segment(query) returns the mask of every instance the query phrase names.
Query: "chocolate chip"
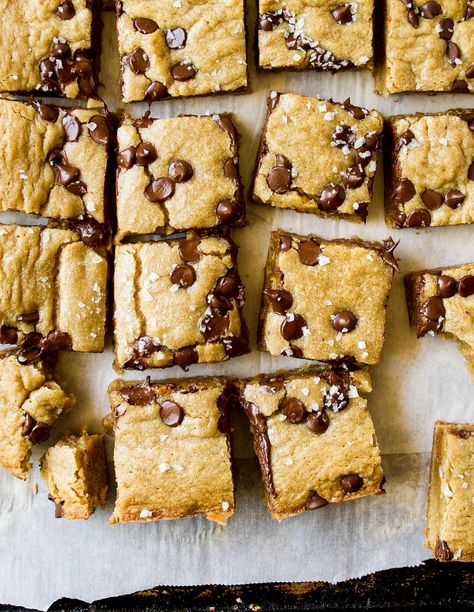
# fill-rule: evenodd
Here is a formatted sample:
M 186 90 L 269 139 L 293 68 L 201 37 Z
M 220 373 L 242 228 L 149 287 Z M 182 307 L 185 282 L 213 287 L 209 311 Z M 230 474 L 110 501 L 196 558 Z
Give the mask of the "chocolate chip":
M 306 425 L 311 432 L 317 434 L 323 434 L 328 428 L 330 424 L 329 418 L 324 410 L 318 412 L 313 412 L 309 414 L 306 421 Z
M 185 347 L 175 350 L 173 354 L 174 360 L 174 364 L 179 366 L 185 371 L 187 371 L 190 365 L 198 363 L 199 359 L 197 349 L 193 346 L 188 346 L 190 347 Z
M 460 192 L 461 191 L 455 190 L 450 190 L 445 194 L 444 199 L 445 204 L 451 208 L 454 209 L 458 208 L 465 200 L 465 195 Z
M 39 320 L 39 313 L 40 312 L 37 311 L 29 313 L 24 313 L 17 316 L 17 320 L 21 322 L 25 323 L 29 325 L 35 325 Z
M 53 166 L 55 173 L 56 183 L 62 186 L 66 186 L 71 183 L 78 179 L 80 173 L 79 169 L 71 165 L 66 163 L 62 164 L 58 163 Z
M 319 244 L 315 239 L 310 238 L 303 241 L 299 243 L 298 255 L 300 260 L 302 264 L 309 266 L 313 266 L 319 264 L 319 258 L 322 253 L 321 248 Z
M 368 214 L 368 203 L 366 202 L 358 202 L 357 204 L 357 208 L 354 207 L 354 213 L 361 218 L 362 221 L 365 222 Z
M 167 46 L 171 49 L 182 49 L 185 47 L 187 38 L 187 33 L 185 29 L 181 27 L 176 28 L 168 30 L 165 35 Z
M 229 435 L 231 430 L 230 427 L 229 419 L 227 413 L 223 413 L 218 417 L 217 426 L 218 430 L 222 433 L 226 435 Z M 221 395 L 220 397 L 226 397 L 225 395 Z
M 47 58 L 40 61 L 39 66 L 39 71 L 41 76 L 43 80 L 50 79 L 56 75 L 54 75 L 55 63 L 52 59 Z
M 244 338 L 233 336 L 231 336 L 223 339 L 223 343 L 226 355 L 231 358 L 245 354 L 250 351 L 248 340 Z
M 101 115 L 95 115 L 90 118 L 88 124 L 89 132 L 92 139 L 100 145 L 107 146 L 109 142 L 109 131 L 107 121 L 105 117 Z
M 41 358 L 41 350 L 38 345 L 32 347 L 24 348 L 20 348 L 17 353 L 17 359 L 20 364 L 25 365 L 30 365 L 39 362 Z
M 177 286 L 181 288 L 187 288 L 193 285 L 196 280 L 196 273 L 193 267 L 188 264 L 180 264 L 175 267 L 172 271 L 170 277 L 172 284 Z
M 40 346 L 43 352 L 53 352 L 59 350 L 68 349 L 72 349 L 72 340 L 70 336 L 67 332 L 63 332 L 58 330 L 51 330 L 41 341 Z
M 190 163 L 184 160 L 177 159 L 171 162 L 168 169 L 168 176 L 176 183 L 180 183 L 188 181 L 193 175 L 193 169 Z
M 408 179 L 402 177 L 395 186 L 393 194 L 396 201 L 400 203 L 404 203 L 410 200 L 415 196 L 416 192 L 415 188 L 412 182 Z
M 204 316 L 200 323 L 199 329 L 207 342 L 216 342 L 227 333 L 230 321 L 228 315 L 221 315 L 215 311 L 210 314 Z
M 170 71 L 172 76 L 175 80 L 180 82 L 189 80 L 194 79 L 197 73 L 197 69 L 190 61 L 184 61 L 180 63 L 173 66 Z
M 291 307 L 293 303 L 293 298 L 292 294 L 288 291 L 283 289 L 265 289 L 264 292 L 270 303 L 274 312 L 278 314 L 285 314 Z
M 275 29 L 278 25 L 284 21 L 283 14 L 279 16 L 274 13 L 264 13 L 259 16 L 258 25 L 258 29 L 265 31 L 271 31 Z
M 397 272 L 399 271 L 399 267 L 397 259 L 394 254 L 394 252 L 400 241 L 395 242 L 390 236 L 389 238 L 383 241 L 383 249 L 381 253 L 380 253 L 383 261 L 395 271 Z
M 334 146 L 341 149 L 352 144 L 355 138 L 354 133 L 350 127 L 346 125 L 337 125 L 332 135 L 332 142 Z
M 34 348 L 38 348 L 42 340 L 42 335 L 38 332 L 28 332 L 24 337 L 20 344 L 21 348 L 25 349 Z
M 220 128 L 228 134 L 234 144 L 238 139 L 238 134 L 234 124 L 230 116 L 225 114 L 221 114 L 217 116 L 217 122 Z
M 146 187 L 145 192 L 145 196 L 153 203 L 165 201 L 173 196 L 175 191 L 175 186 L 173 181 L 167 177 L 161 177 L 154 180 Z
M 342 381 L 335 381 L 330 383 L 330 387 L 324 393 L 323 404 L 324 402 L 324 407 L 332 410 L 336 412 L 343 410 L 347 407 L 349 403 L 349 399 L 347 394 L 346 385 L 342 384 Z
M 225 177 L 238 182 L 239 180 L 238 162 L 237 158 L 228 158 L 224 163 L 224 173 Z
M 474 62 L 470 63 L 466 69 L 465 76 L 470 79 L 474 78 Z
M 414 28 L 418 28 L 419 26 L 419 19 L 418 15 L 413 8 L 408 8 L 407 11 L 407 18 L 409 22 Z
M 160 416 L 163 423 L 169 427 L 175 427 L 181 424 L 184 418 L 184 409 L 177 403 L 171 400 L 166 400 L 161 403 L 160 412 Z
M 465 16 L 464 17 L 466 21 L 472 18 L 474 18 L 474 5 L 470 4 L 467 4 Z
M 81 197 L 87 193 L 87 187 L 85 183 L 79 180 L 76 180 L 66 185 L 66 189 L 75 195 L 80 196 L 82 196 Z
M 89 215 L 84 215 L 75 220 L 75 227 L 81 239 L 86 245 L 94 248 L 102 245 L 106 243 L 108 239 L 108 233 L 105 226 Z
M 425 227 L 430 225 L 431 221 L 431 216 L 429 212 L 425 209 L 416 209 L 408 215 L 406 219 L 406 223 L 408 227 Z
M 395 224 L 399 227 L 403 227 L 406 222 L 407 215 L 402 211 L 398 211 L 394 219 Z
M 363 484 L 363 479 L 357 474 L 349 474 L 341 477 L 341 487 L 345 493 L 353 493 L 358 491 L 362 488 Z
M 220 294 L 215 291 L 210 291 L 206 297 L 206 301 L 212 309 L 219 311 L 220 314 L 224 314 L 233 308 L 232 300 L 225 296 Z
M 334 19 L 338 24 L 342 25 L 347 24 L 352 22 L 353 18 L 351 10 L 351 4 L 344 4 L 336 7 L 331 13 Z
M 454 29 L 454 21 L 449 18 L 445 18 L 440 21 L 436 28 L 440 37 L 444 40 L 450 40 L 452 37 Z
M 284 166 L 274 166 L 269 172 L 266 177 L 266 181 L 270 189 L 274 192 L 278 194 L 283 194 L 287 192 L 290 188 L 292 179 L 291 174 L 291 170 Z
M 315 510 L 325 506 L 329 504 L 329 502 L 318 494 L 319 493 L 314 492 L 309 499 L 309 500 L 306 506 L 306 510 Z
M 462 92 L 467 91 L 465 92 L 469 91 L 469 88 L 467 82 L 463 80 L 455 80 L 451 88 L 451 91 Z
M 241 207 L 239 202 L 234 198 L 228 198 L 220 201 L 217 205 L 216 212 L 218 219 L 221 224 L 229 223 L 236 220 L 240 217 L 241 213 Z
M 347 333 L 352 331 L 355 329 L 357 322 L 357 318 L 352 312 L 347 310 L 343 310 L 335 313 L 332 317 L 332 328 L 338 332 Z
M 71 55 L 71 50 L 70 45 L 66 42 L 60 42 L 59 39 L 56 39 L 51 48 L 51 55 L 58 59 L 68 59 Z
M 444 561 L 450 561 L 453 559 L 453 555 L 446 541 L 438 539 L 436 543 L 434 552 L 437 559 Z
M 136 157 L 136 149 L 134 146 L 130 146 L 119 153 L 118 160 L 118 167 L 125 169 L 130 169 L 134 165 Z
M 136 48 L 128 57 L 128 63 L 133 73 L 137 75 L 146 73 L 145 72 L 149 69 L 150 65 L 149 57 L 142 48 Z
M 167 88 L 164 84 L 160 82 L 154 81 L 148 86 L 145 92 L 145 99 L 149 102 L 156 101 L 168 96 L 168 92 Z
M 291 163 L 286 156 L 285 156 L 281 154 L 277 154 L 275 157 L 275 166 L 280 167 L 285 167 L 291 169 Z
M 467 439 L 471 436 L 471 432 L 467 430 L 461 429 L 456 432 L 456 434 L 459 438 L 463 439 Z
M 4 344 L 16 344 L 18 338 L 17 329 L 6 325 L 0 325 L 0 342 Z
M 297 340 L 303 336 L 303 328 L 307 327 L 306 320 L 302 316 L 298 314 L 288 313 L 286 319 L 282 322 L 280 330 L 283 338 L 288 341 Z
M 123 387 L 119 392 L 123 399 L 130 405 L 143 405 L 151 403 L 155 399 L 155 394 L 151 384 L 151 380 L 149 376 L 142 383 Z
M 345 199 L 345 190 L 340 186 L 334 183 L 330 183 L 324 187 L 321 193 L 318 204 L 320 209 L 324 211 L 332 211 L 336 210 L 340 206 L 341 206 Z
M 57 120 L 59 113 L 58 109 L 41 101 L 37 100 L 33 102 L 34 106 L 43 120 L 50 122 L 54 122 Z
M 28 437 L 37 421 L 29 414 L 30 413 L 25 412 L 24 421 L 22 426 L 22 430 L 21 432 L 24 437 Z
M 344 101 L 343 105 L 346 111 L 353 117 L 358 120 L 364 119 L 369 113 L 366 109 L 351 104 L 350 98 L 348 98 Z
M 474 161 L 470 166 L 468 170 L 468 179 L 470 180 L 474 180 Z
M 307 416 L 307 412 L 305 406 L 303 402 L 297 398 L 293 397 L 286 397 L 279 401 L 279 409 L 283 415 L 287 417 L 288 422 L 295 424 L 303 422 Z
M 156 160 L 158 156 L 154 145 L 148 142 L 141 142 L 136 148 L 136 164 L 139 166 L 146 167 L 152 163 Z
M 199 247 L 200 243 L 200 239 L 188 239 L 182 240 L 178 243 L 178 248 L 181 258 L 185 262 L 197 262 L 200 258 L 202 253 Z
M 421 16 L 426 19 L 432 19 L 436 16 L 442 13 L 442 10 L 440 4 L 438 2 L 430 0 L 419 7 L 419 12 Z
M 292 246 L 292 240 L 291 236 L 285 235 L 278 237 L 278 249 L 282 252 L 284 252 L 290 250 Z
M 134 28 L 138 31 L 143 34 L 150 34 L 154 32 L 158 29 L 158 24 L 154 20 L 147 18 L 136 18 L 133 22 Z
M 454 67 L 458 64 L 458 60 L 460 60 L 461 52 L 457 44 L 451 41 L 448 41 L 447 46 L 448 63 Z
M 80 121 L 74 116 L 70 114 L 66 114 L 62 120 L 62 125 L 64 130 L 66 142 L 72 142 L 77 141 L 82 131 L 82 126 Z
M 33 427 L 28 436 L 33 445 L 38 445 L 44 442 L 49 439 L 50 433 L 50 426 L 43 423 L 37 422 Z
M 436 191 L 431 189 L 427 189 L 422 193 L 421 198 L 426 207 L 430 210 L 436 210 L 440 208 L 443 203 L 443 195 Z
M 445 310 L 442 298 L 438 296 L 432 296 L 421 305 L 420 309 L 420 313 L 427 318 L 432 321 L 439 321 L 439 319 L 445 317 Z
M 457 281 L 453 278 L 447 275 L 440 275 L 437 280 L 438 292 L 438 296 L 442 298 L 449 298 L 453 296 L 457 293 L 458 285 Z
M 75 8 L 73 4 L 70 0 L 65 1 L 61 2 L 56 11 L 57 16 L 63 20 L 69 20 L 73 18 L 76 14 Z
M 348 168 L 347 168 L 343 175 L 343 182 L 346 187 L 350 188 L 355 189 L 361 186 L 365 179 L 365 173 L 362 168 L 358 165 L 354 165 Z
M 398 142 L 400 146 L 406 146 L 410 144 L 414 139 L 414 135 L 412 131 L 408 129 L 399 137 Z
M 458 292 L 460 296 L 464 298 L 470 296 L 474 294 L 474 276 L 470 275 L 466 275 L 460 279 L 458 287 Z

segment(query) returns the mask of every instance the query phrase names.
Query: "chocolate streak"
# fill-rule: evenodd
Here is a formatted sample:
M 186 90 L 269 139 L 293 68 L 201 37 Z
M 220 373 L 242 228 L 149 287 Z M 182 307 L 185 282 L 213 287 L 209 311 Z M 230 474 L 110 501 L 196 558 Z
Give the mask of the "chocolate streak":
M 256 406 L 249 402 L 243 401 L 243 406 L 248 418 L 250 422 L 250 427 L 254 440 L 254 446 L 255 452 L 259 461 L 266 491 L 269 497 L 275 497 L 276 495 L 271 467 L 271 444 L 268 436 L 267 425 L 267 421 L 264 415 L 260 413 Z

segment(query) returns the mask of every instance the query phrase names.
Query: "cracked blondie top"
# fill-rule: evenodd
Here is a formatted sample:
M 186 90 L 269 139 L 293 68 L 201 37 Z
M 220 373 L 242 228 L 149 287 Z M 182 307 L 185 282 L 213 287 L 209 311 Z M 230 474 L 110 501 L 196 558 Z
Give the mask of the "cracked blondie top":
M 367 409 L 367 400 L 359 395 L 371 391 L 371 379 L 367 370 L 351 371 L 345 368 L 332 368 L 320 366 L 287 372 L 264 375 L 239 383 L 240 400 L 249 419 L 256 453 L 259 460 L 265 487 L 266 504 L 274 519 L 281 520 L 308 510 L 319 509 L 329 504 L 383 492 L 384 478 L 379 450 L 371 417 Z
M 267 117 L 258 152 L 252 194 L 253 199 L 258 203 L 331 217 L 338 216 L 355 221 L 365 221 L 372 196 L 372 187 L 377 165 L 379 142 L 383 127 L 383 116 L 377 111 L 353 106 L 348 98 L 343 104 L 292 94 L 282 94 L 274 91 L 269 95 Z
M 0 356 L 0 464 L 18 478 L 25 479 L 31 468 L 30 457 L 32 447 L 46 441 L 50 435 L 51 428 L 59 417 L 74 405 L 74 397 L 65 393 L 53 377 L 49 367 L 42 360 L 29 364 L 20 363 L 14 351 L 1 351 Z
M 407 92 L 474 92 L 474 4 L 468 0 L 418 1 L 414 2 L 407 0 L 385 0 L 385 13 L 384 58 L 374 71 L 376 92 L 387 96 L 394 93 Z
M 122 97 L 125 102 L 144 100 L 151 102 L 166 97 L 183 97 L 241 90 L 247 86 L 246 41 L 244 7 L 244 0 L 150 0 L 145 3 L 139 0 L 118 0 L 117 5 L 118 27 L 118 41 L 120 58 Z
M 394 227 L 412 227 L 469 224 L 474 222 L 474 111 L 453 110 L 441 113 L 426 115 L 421 114 L 391 117 L 386 122 L 385 205 L 387 223 Z
M 114 462 L 117 485 L 117 497 L 110 523 L 172 519 L 199 514 L 203 514 L 210 520 L 223 524 L 234 512 L 234 488 L 232 472 L 230 428 L 228 418 L 229 392 L 227 380 L 221 377 L 205 378 L 193 378 L 151 382 L 149 376 L 144 382 L 115 380 L 109 387 L 109 396 L 114 426 Z
M 178 365 L 185 369 L 193 363 L 215 363 L 249 352 L 248 334 L 242 311 L 246 291 L 241 282 L 236 263 L 237 247 L 228 237 L 198 237 L 190 234 L 187 239 L 182 239 L 121 245 L 116 248 L 114 289 L 115 297 L 115 311 L 114 315 L 116 364 L 119 368 L 138 369 Z
M 185 116 L 158 120 L 146 119 L 134 120 L 128 116 L 123 120 L 118 132 L 117 216 L 118 228 L 117 242 L 130 234 L 167 234 L 194 229 L 213 228 L 244 223 L 245 207 L 240 179 L 238 149 L 239 135 L 229 115 Z
M 337 362 L 344 360 L 366 364 L 374 364 L 379 361 L 384 339 L 386 305 L 394 271 L 398 269 L 397 262 L 393 254 L 396 244 L 390 239 L 380 243 L 364 242 L 358 239 L 346 240 L 325 240 L 316 236 L 301 236 L 280 230 L 272 232 L 266 270 L 258 335 L 258 348 L 273 355 L 282 355 L 328 362 Z
M 425 546 L 431 549 L 434 557 L 441 561 L 458 561 L 463 562 L 474 561 L 474 423 L 452 423 L 437 421 L 434 430 L 427 517 L 426 541 Z
M 71 98 L 87 98 L 94 97 L 96 92 L 100 43 L 100 16 L 95 7 L 95 0 L 0 0 L 0 13 L 2 17 L 0 28 L 0 91 L 9 92 L 46 94 Z
M 69 349 L 82 352 L 103 352 L 106 321 L 107 259 L 80 240 L 77 231 L 9 225 L 0 225 L 0 341 L 9 344 L 19 344 L 18 359 L 23 363 L 34 363 L 42 354 L 61 349 Z
M 416 328 L 417 337 L 439 334 L 447 338 L 454 338 L 458 343 L 459 349 L 466 359 L 466 364 L 474 381 L 474 262 L 448 268 L 443 268 L 413 272 L 405 276 L 405 281 L 407 304 L 411 324 Z
M 80 436 L 68 435 L 64 436 L 53 446 L 47 450 L 41 461 L 41 475 L 47 484 L 49 492 L 48 498 L 55 504 L 55 514 L 56 518 L 87 520 L 99 506 L 105 507 L 107 502 L 108 484 L 107 463 L 103 435 L 90 435 L 84 432 Z
M 0 189 L 2 196 L 0 203 L 1 210 L 13 210 L 60 219 L 74 219 L 80 225 L 89 225 L 96 237 L 89 236 L 89 241 L 99 242 L 105 238 L 105 228 L 98 226 L 105 223 L 105 196 L 108 154 L 111 140 L 109 122 L 105 114 L 99 110 L 73 109 L 64 109 L 48 105 L 38 100 L 30 104 L 0 99 Z
M 258 49 L 258 67 L 266 69 L 311 69 L 334 72 L 346 69 L 371 68 L 373 55 L 372 41 L 374 0 L 360 0 L 356 2 L 339 3 L 335 1 L 321 0 L 259 0 L 259 11 L 257 27 Z

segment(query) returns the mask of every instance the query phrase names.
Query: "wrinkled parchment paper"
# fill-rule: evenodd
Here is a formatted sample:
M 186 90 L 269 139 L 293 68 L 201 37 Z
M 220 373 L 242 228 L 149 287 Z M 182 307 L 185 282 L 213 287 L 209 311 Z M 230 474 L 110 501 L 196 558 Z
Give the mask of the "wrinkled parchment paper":
M 249 226 L 233 234 L 240 247 L 239 265 L 248 293 L 246 311 L 254 349 L 252 353 L 217 366 L 193 366 L 186 375 L 176 368 L 152 372 L 154 378 L 216 374 L 239 377 L 272 370 L 302 366 L 302 361 L 283 357 L 273 358 L 255 350 L 255 333 L 269 232 L 279 227 L 302 233 L 313 232 L 327 238 L 359 236 L 367 239 L 400 238 L 401 275 L 396 276 L 389 302 L 386 340 L 381 363 L 373 368 L 374 390 L 369 399 L 387 474 L 386 495 L 326 507 L 279 524 L 271 520 L 261 502 L 263 491 L 246 421 L 240 414 L 234 414 L 236 453 L 240 472 L 237 485 L 237 512 L 224 529 L 199 517 L 168 522 L 109 526 L 107 520 L 112 511 L 113 490 L 108 507 L 85 522 L 57 520 L 36 466 L 45 446 L 33 452 L 34 470 L 25 484 L 0 468 L 0 602 L 44 609 L 61 596 L 89 601 L 161 585 L 225 584 L 276 581 L 343 580 L 386 568 L 418 564 L 430 554 L 422 546 L 432 428 L 435 418 L 459 421 L 472 420 L 472 382 L 454 343 L 430 337 L 418 341 L 409 326 L 405 307 L 402 274 L 412 269 L 465 263 L 474 259 L 472 226 L 418 230 L 388 230 L 383 221 L 382 179 L 379 171 L 375 186 L 375 197 L 366 226 L 251 205 L 248 210 Z M 427 112 L 472 105 L 469 95 L 409 95 L 387 100 L 373 94 L 373 80 L 369 73 L 338 74 L 297 73 L 255 74 L 252 52 L 250 56 L 252 93 L 154 103 L 152 116 L 233 112 L 241 135 L 241 171 L 248 187 L 265 110 L 265 98 L 271 89 L 342 100 L 349 96 L 355 104 L 379 109 L 386 115 L 420 111 Z M 116 376 L 112 368 L 111 342 L 103 355 L 63 353 L 59 361 L 59 378 L 78 399 L 75 409 L 61 420 L 50 441 L 54 442 L 64 430 L 75 431 L 85 422 L 92 431 L 101 431 L 101 419 L 108 411 L 106 387 Z M 124 110 L 118 91 L 118 67 L 113 14 L 104 14 L 102 94 L 111 110 Z M 255 15 L 253 1 L 249 1 L 249 32 L 253 30 Z M 137 104 L 126 109 L 137 117 L 146 106 Z M 127 374 L 126 378 L 143 378 L 145 373 Z M 107 440 L 110 462 L 113 442 Z

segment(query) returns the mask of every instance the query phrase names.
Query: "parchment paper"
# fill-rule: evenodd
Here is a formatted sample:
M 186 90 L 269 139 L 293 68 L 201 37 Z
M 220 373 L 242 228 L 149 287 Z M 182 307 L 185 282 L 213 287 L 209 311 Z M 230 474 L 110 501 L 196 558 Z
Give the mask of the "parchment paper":
M 379 171 L 367 225 L 334 221 L 266 207 L 248 206 L 249 226 L 233 233 L 240 248 L 239 265 L 248 293 L 246 313 L 254 349 L 251 354 L 217 366 L 192 366 L 187 374 L 176 368 L 151 372 L 154 378 L 217 374 L 240 377 L 283 368 L 300 367 L 304 361 L 287 358 L 273 358 L 255 350 L 255 333 L 269 232 L 279 227 L 303 233 L 313 232 L 327 238 L 359 236 L 367 239 L 400 238 L 401 274 L 396 276 L 389 302 L 386 340 L 381 363 L 373 368 L 374 391 L 368 399 L 381 447 L 387 479 L 386 495 L 331 506 L 279 523 L 272 521 L 261 503 L 263 491 L 245 418 L 234 414 L 236 452 L 239 469 L 236 514 L 223 529 L 199 517 L 171 522 L 108 526 L 115 491 L 111 491 L 109 506 L 86 522 L 54 520 L 54 510 L 36 465 L 46 445 L 33 452 L 34 469 L 26 484 L 0 468 L 0 602 L 45 609 L 57 598 L 68 597 L 89 601 L 161 585 L 227 584 L 267 581 L 325 580 L 334 582 L 386 568 L 418 564 L 430 554 L 422 546 L 429 457 L 433 424 L 436 418 L 458 421 L 472 420 L 472 383 L 454 343 L 430 337 L 418 341 L 409 326 L 405 307 L 402 274 L 410 270 L 468 262 L 474 259 L 473 227 L 468 226 L 414 230 L 390 230 L 384 225 L 382 179 Z M 426 112 L 469 106 L 473 100 L 467 95 L 410 95 L 387 100 L 373 94 L 373 80 L 369 73 L 329 75 L 314 73 L 255 74 L 250 51 L 252 93 L 239 96 L 221 96 L 154 103 L 152 116 L 233 112 L 241 134 L 241 171 L 248 188 L 264 114 L 266 96 L 271 89 L 342 100 L 350 96 L 353 103 L 378 109 L 386 115 L 421 111 Z M 60 422 L 49 443 L 53 443 L 64 430 L 74 431 L 84 422 L 93 431 L 101 431 L 101 419 L 108 411 L 106 387 L 116 376 L 111 366 L 113 359 L 110 342 L 104 355 L 62 353 L 59 364 L 59 377 L 78 399 L 76 408 Z M 113 14 L 104 14 L 102 94 L 111 111 L 123 109 L 118 93 L 118 67 Z M 255 21 L 254 2 L 248 2 L 250 39 Z M 146 109 L 139 104 L 127 107 L 136 117 Z M 147 373 L 127 374 L 126 378 L 143 378 Z M 109 461 L 114 442 L 108 440 Z M 39 484 L 39 492 L 34 494 L 34 482 Z

